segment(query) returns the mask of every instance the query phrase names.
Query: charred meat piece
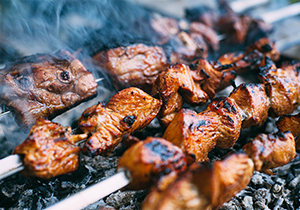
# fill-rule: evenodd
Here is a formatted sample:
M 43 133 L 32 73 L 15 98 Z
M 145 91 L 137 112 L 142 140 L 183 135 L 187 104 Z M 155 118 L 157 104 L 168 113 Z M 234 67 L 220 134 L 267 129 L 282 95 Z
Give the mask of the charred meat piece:
M 18 154 L 24 156 L 23 163 L 25 168 L 21 173 L 26 177 L 35 177 L 47 179 L 60 175 L 72 172 L 78 168 L 80 147 L 73 144 L 88 137 L 86 134 L 72 135 L 70 126 L 64 127 L 58 123 L 54 123 L 43 118 L 38 118 L 35 125 L 32 126 L 29 134 L 25 141 L 16 147 L 13 154 Z
M 183 150 L 187 156 L 189 162 L 193 162 L 195 160 L 199 162 L 208 161 L 208 152 L 212 150 L 216 145 L 217 139 L 219 138 L 220 134 L 218 130 L 219 120 L 216 113 L 208 111 L 197 114 L 197 113 L 191 110 L 186 109 L 182 109 L 175 117 L 167 128 L 163 136 L 163 138 L 171 142 Z
M 151 19 L 151 25 L 153 29 L 157 32 L 159 38 L 158 44 L 162 45 L 168 43 L 171 37 L 179 33 L 179 24 L 177 20 L 172 18 L 163 16 L 158 14 L 159 13 L 155 13 Z
M 191 72 L 189 67 L 183 64 L 177 64 L 171 66 L 165 71 L 160 74 L 155 81 L 153 86 L 152 95 L 158 94 L 163 102 L 162 108 L 158 116 L 163 126 L 167 126 L 176 114 L 182 107 L 183 102 L 182 98 L 188 103 L 192 105 L 195 104 L 204 104 L 208 100 L 208 96 L 201 88 L 199 84 L 195 83 L 192 77 Z
M 292 66 L 288 67 L 287 65 L 284 69 L 276 68 L 272 67 L 262 71 L 260 74 L 260 78 L 265 85 L 267 94 L 270 99 L 270 109 L 269 113 L 271 117 L 275 117 L 280 116 L 286 114 L 291 114 L 296 108 L 300 102 L 300 95 L 299 97 L 300 89 L 299 70 Z
M 87 99 L 96 95 L 97 91 L 97 84 L 92 74 L 84 67 L 82 63 L 78 60 L 70 53 L 66 51 L 60 51 L 53 55 L 39 54 L 25 57 L 13 63 L 7 65 L 7 67 L 0 72 L 0 82 L 1 86 L 0 93 L 0 102 L 11 108 L 16 114 L 17 120 L 23 123 L 27 127 L 35 123 L 36 119 L 40 117 L 52 118 L 73 106 Z
M 264 58 L 264 57 L 263 53 L 262 53 L 257 50 L 254 50 L 246 54 L 244 53 L 246 52 L 240 52 L 226 53 L 222 55 L 222 56 L 218 58 L 218 62 L 222 65 L 231 65 L 229 70 L 233 70 L 237 73 L 247 72 L 248 71 L 255 70 L 261 65 Z
M 262 38 L 258 40 L 255 43 L 248 46 L 245 52 L 239 51 L 241 52 L 232 52 L 226 53 L 219 57 L 218 62 L 222 65 L 232 65 L 230 70 L 233 70 L 238 73 L 240 73 L 253 70 L 257 70 L 259 67 L 264 68 L 269 67 L 268 59 L 271 59 L 271 61 L 277 61 L 280 57 L 280 53 L 276 46 L 275 45 L 270 39 L 266 38 Z M 267 56 L 269 58 L 266 60 Z
M 122 156 L 119 161 L 118 168 L 119 171 L 125 169 L 129 171 L 132 182 L 129 184 L 128 188 L 137 190 L 140 189 L 144 189 L 150 187 L 150 185 L 159 180 L 161 176 L 167 176 L 171 173 L 175 173 L 177 174 L 185 171 L 187 166 L 185 156 L 181 149 L 169 142 L 161 138 L 148 137 L 146 140 L 138 142 L 127 150 L 125 152 Z
M 284 132 L 289 131 L 292 133 L 295 138 L 296 142 L 296 149 L 299 153 L 300 151 L 300 143 L 299 139 L 300 129 L 300 113 L 296 114 L 298 115 L 285 115 L 280 117 L 276 123 L 277 126 L 280 132 Z
M 144 201 L 142 209 L 145 210 L 178 209 L 182 210 L 189 209 L 201 210 L 210 209 L 217 209 L 225 202 L 235 195 L 241 190 L 245 188 L 251 179 L 254 169 L 252 160 L 246 154 L 232 154 L 224 160 L 215 162 L 211 164 L 193 164 L 189 169 L 189 170 L 168 186 L 165 190 L 162 191 L 156 190 L 154 186 Z
M 204 38 L 210 47 L 215 51 L 217 51 L 219 48 L 219 39 L 217 34 L 215 30 L 214 30 L 210 27 L 202 23 L 198 22 L 192 22 L 189 27 L 190 34 L 191 33 L 201 34 Z
M 228 98 L 217 98 L 210 103 L 206 109 L 216 113 L 219 119 L 219 122 L 218 131 L 220 134 L 219 138 L 217 140 L 216 147 L 226 149 L 233 147 L 235 143 L 238 139 L 240 135 L 241 128 L 242 122 L 242 117 L 239 109 L 235 102 L 231 99 L 227 97 Z
M 214 98 L 217 91 L 223 90 L 224 88 L 229 86 L 231 83 L 236 77 L 236 73 L 233 71 L 229 69 L 230 70 L 226 69 L 231 67 L 229 66 L 216 66 L 216 69 L 210 64 L 208 60 L 204 59 L 199 59 L 193 63 L 195 70 L 192 70 L 191 73 L 195 82 L 200 84 L 203 91 L 207 93 L 210 99 Z
M 219 7 L 220 15 L 217 24 L 217 29 L 222 33 L 224 33 L 229 36 L 230 41 L 232 42 L 243 43 L 245 40 L 247 33 L 249 25 L 249 21 L 252 19 L 248 16 L 239 16 L 233 11 L 225 0 L 219 0 Z
M 252 50 L 257 50 L 262 53 L 263 53 L 264 57 L 268 56 L 271 60 L 276 61 L 278 61 L 280 58 L 280 54 L 279 50 L 276 46 L 274 42 L 266 37 L 265 37 L 258 40 L 253 44 L 247 47 L 246 52 L 247 53 L 254 51 Z
M 205 42 L 202 34 L 193 32 L 188 33 L 184 31 L 180 31 L 178 34 L 171 39 L 172 45 L 173 47 L 170 58 L 172 64 L 179 63 L 184 63 L 188 64 L 192 62 L 194 60 L 198 58 L 207 58 L 208 56 L 208 48 L 206 42 Z
M 119 47 L 102 51 L 93 56 L 95 63 L 103 69 L 110 76 L 114 83 L 115 87 L 119 90 L 129 87 L 134 86 L 142 89 L 146 91 L 151 91 L 152 85 L 158 74 L 169 66 L 168 60 L 163 48 L 156 46 L 149 46 L 142 44 L 135 44 L 124 47 Z
M 247 144 L 242 149 L 251 157 L 254 162 L 255 170 L 264 172 L 269 174 L 268 170 L 274 168 L 284 165 L 288 163 L 294 159 L 296 155 L 294 136 L 289 132 L 283 133 L 279 132 L 274 134 L 261 134 L 256 137 L 253 141 Z
M 204 5 L 200 5 L 202 6 L 187 8 L 185 11 L 185 15 L 187 19 L 191 22 L 200 22 L 212 28 L 215 26 L 219 18 L 219 15 L 217 10 L 211 8 Z
M 256 125 L 261 125 L 266 120 L 268 116 L 268 112 L 270 103 L 265 91 L 264 86 L 263 84 L 258 84 L 250 83 L 248 84 L 242 84 L 231 92 L 229 98 L 234 100 L 241 112 L 242 120 L 242 127 L 245 128 Z
M 97 155 L 102 154 L 109 154 L 122 139 L 125 134 L 130 134 L 145 127 L 155 118 L 159 111 L 161 106 L 161 102 L 147 94 L 140 89 L 131 87 L 123 90 L 114 95 L 108 103 L 104 106 L 100 103 L 89 108 L 84 111 L 78 121 L 78 124 L 82 131 L 90 134 L 91 135 L 86 142 L 83 148 L 83 152 Z

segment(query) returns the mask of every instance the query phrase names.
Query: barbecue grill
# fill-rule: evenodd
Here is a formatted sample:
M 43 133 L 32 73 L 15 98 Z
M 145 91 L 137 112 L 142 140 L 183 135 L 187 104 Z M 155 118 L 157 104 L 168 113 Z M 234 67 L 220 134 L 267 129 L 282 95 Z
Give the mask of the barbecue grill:
M 98 85 L 98 97 L 82 104 L 57 117 L 55 121 L 76 127 L 76 121 L 84 109 L 101 101 L 106 102 L 116 91 L 106 75 L 90 63 L 88 59 L 88 51 L 103 46 L 91 45 L 97 37 L 99 31 L 104 24 L 103 19 L 106 15 L 109 17 L 118 18 L 118 12 L 127 6 L 130 12 L 135 9 L 137 13 L 144 10 L 135 7 L 135 3 L 141 3 L 147 6 L 147 10 L 161 12 L 176 17 L 183 17 L 183 7 L 206 3 L 202 1 L 165 1 L 159 2 L 135 1 L 133 5 L 122 2 L 123 6 L 119 8 L 109 1 L 102 2 L 90 1 L 79 1 L 78 5 L 74 2 L 67 7 L 63 2 L 49 1 L 42 3 L 31 3 L 27 5 L 19 1 L 12 2 L 2 1 L 1 8 L 1 19 L 12 18 L 9 8 L 13 11 L 20 11 L 16 16 L 16 25 L 9 30 L 7 24 L 11 21 L 4 21 L 0 35 L 0 46 L 1 64 L 21 56 L 44 52 L 52 52 L 63 47 L 73 52 L 78 49 L 79 56 L 84 62 L 88 69 L 93 72 L 96 78 L 102 77 L 107 78 Z M 124 151 L 124 147 L 118 146 L 110 157 L 97 156 L 92 158 L 81 154 L 81 164 L 79 170 L 71 174 L 49 180 L 31 179 L 26 179 L 19 173 L 0 181 L 0 208 L 37 209 L 48 207 L 71 194 L 79 192 L 89 186 L 115 174 L 115 170 L 119 158 Z M 298 156 L 293 162 L 274 170 L 276 175 L 269 176 L 256 171 L 248 187 L 227 203 L 220 209 L 266 209 L 270 208 L 277 209 L 293 209 L 300 205 L 299 190 L 300 175 L 299 160 Z M 140 209 L 139 205 L 147 194 L 147 190 L 139 191 L 117 191 L 85 209 Z M 21 130 L 9 114 L 0 118 L 1 125 L 0 158 L 10 155 L 14 147 L 26 138 L 28 130 Z M 271 39 L 284 41 L 278 41 L 281 49 L 288 50 L 283 53 L 283 59 L 289 59 L 295 56 L 298 49 L 287 47 L 286 40 L 297 44 L 297 39 L 289 38 L 291 34 L 299 34 L 300 22 L 298 17 L 292 17 L 287 20 L 283 20 L 275 24 L 274 32 L 270 35 Z M 288 5 L 289 1 L 264 1 L 260 6 L 241 11 L 244 13 L 248 13 L 254 16 Z M 259 133 L 264 132 L 270 133 L 274 131 L 274 120 L 268 119 L 267 123 L 261 127 L 250 128 L 243 131 L 241 137 L 241 141 L 247 141 Z M 135 134 L 143 140 L 148 136 L 161 136 L 163 131 L 155 120 L 143 131 Z M 210 155 L 212 160 L 218 159 L 230 151 L 239 148 L 239 141 L 234 148 L 229 150 L 214 150 Z M 253 82 L 251 77 L 239 77 L 236 83 L 247 82 Z M 231 87 L 218 94 L 227 96 Z M 96 16 L 101 16 L 97 19 L 92 19 Z M 209 2 L 210 7 L 215 5 Z M 5 106 L 2 111 L 6 111 Z M 202 108 L 197 108 L 199 112 Z

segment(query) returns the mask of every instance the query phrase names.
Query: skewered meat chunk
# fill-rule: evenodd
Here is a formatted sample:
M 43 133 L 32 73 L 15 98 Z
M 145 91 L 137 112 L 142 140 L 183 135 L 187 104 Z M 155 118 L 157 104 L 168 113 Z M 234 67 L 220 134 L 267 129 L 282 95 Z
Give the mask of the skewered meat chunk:
M 255 70 L 260 67 L 265 67 L 263 66 L 267 65 L 265 61 L 266 57 L 267 57 L 273 61 L 277 61 L 280 57 L 280 53 L 278 49 L 275 45 L 274 42 L 267 38 L 262 38 L 258 40 L 253 44 L 249 46 L 248 46 L 245 52 L 232 52 L 226 53 L 219 57 L 218 62 L 222 65 L 232 65 L 231 69 L 235 71 L 236 73 L 245 72 L 253 70 Z
M 228 149 L 234 145 L 240 134 L 241 127 L 247 127 L 255 125 L 260 125 L 265 121 L 268 116 L 269 101 L 262 84 L 253 84 L 243 84 L 233 90 L 229 97 L 225 98 L 217 98 L 210 103 L 205 111 L 197 114 L 196 112 L 186 109 L 182 109 L 174 117 L 166 129 L 163 138 L 170 141 L 181 148 L 186 154 L 189 162 L 196 160 L 200 162 L 208 160 L 207 155 L 214 147 Z
M 199 83 L 204 92 L 207 93 L 210 99 L 214 98 L 217 91 L 223 90 L 226 87 L 230 85 L 232 80 L 236 79 L 236 74 L 234 71 L 228 70 L 226 68 L 230 66 L 217 66 L 213 67 L 206 59 L 199 59 L 193 63 L 193 67 L 195 67 L 195 70 L 192 70 L 191 73 L 195 82 L 195 83 Z
M 250 84 L 242 84 L 238 87 L 234 89 L 234 91 L 230 94 L 229 98 L 233 99 L 241 111 L 242 118 L 243 122 L 242 123 L 242 127 L 245 128 L 256 125 L 261 125 L 266 120 L 268 116 L 269 104 L 270 104 L 269 99 L 266 94 L 264 87 L 264 85 L 260 84 L 248 83 Z
M 242 117 L 239 109 L 236 104 L 232 99 L 227 97 L 228 98 L 217 98 L 210 103 L 206 109 L 216 113 L 219 119 L 219 122 L 218 131 L 220 135 L 217 140 L 216 147 L 226 149 L 233 147 L 235 143 L 238 139 L 240 135 L 241 128 L 242 122 Z
M 159 38 L 158 44 L 163 45 L 161 44 L 166 44 L 170 39 L 171 37 L 177 35 L 175 34 L 179 33 L 179 25 L 178 21 L 172 18 L 163 16 L 156 13 L 155 13 L 151 19 L 151 24 L 152 28 L 156 31 L 159 37 L 158 40 Z
M 148 137 L 146 140 L 138 142 L 127 150 L 125 152 L 122 156 L 119 161 L 118 168 L 119 171 L 125 169 L 129 171 L 132 182 L 128 186 L 128 188 L 137 190 L 140 189 L 144 189 L 150 187 L 150 185 L 159 180 L 161 176 L 167 176 L 171 173 L 175 173 L 177 174 L 186 171 L 186 163 L 185 156 L 181 149 L 175 146 L 171 143 L 161 138 Z
M 97 155 L 100 154 L 106 154 L 110 153 L 121 140 L 125 134 L 130 134 L 145 127 L 155 118 L 159 111 L 161 106 L 161 102 L 137 88 L 132 87 L 123 90 L 114 95 L 108 103 L 104 106 L 100 103 L 86 109 L 82 114 L 78 121 L 78 124 L 82 131 L 90 134 L 91 135 L 86 142 L 83 148 L 83 152 Z
M 72 172 L 78 169 L 80 148 L 73 144 L 86 138 L 87 134 L 71 135 L 71 126 L 64 127 L 58 123 L 54 123 L 43 118 L 38 118 L 35 125 L 32 126 L 26 140 L 15 148 L 14 154 L 24 155 L 23 163 L 26 168 L 21 172 L 25 177 L 29 177 L 33 176 L 45 179 L 48 179 L 60 175 Z
M 142 44 L 136 44 L 123 47 L 119 47 L 102 51 L 93 56 L 94 61 L 110 76 L 118 90 L 128 87 L 133 86 L 140 88 L 146 91 L 151 91 L 152 85 L 158 74 L 169 66 L 168 60 L 163 48 L 156 46 L 149 46 Z
M 36 119 L 41 116 L 43 117 L 52 118 L 61 113 L 65 110 L 87 99 L 96 95 L 97 91 L 97 84 L 91 72 L 87 71 L 83 64 L 73 56 L 70 52 L 64 51 L 58 51 L 55 55 L 39 54 L 22 58 L 13 63 L 7 65 L 7 67 L 0 72 L 0 82 L 1 86 L 0 93 L 0 102 L 13 109 L 17 116 L 18 121 L 23 123 L 27 127 L 35 123 Z
M 266 37 L 263 37 L 255 42 L 251 45 L 247 47 L 246 51 L 247 53 L 251 52 L 255 50 L 257 50 L 262 53 L 263 53 L 264 57 L 268 56 L 271 60 L 276 61 L 278 61 L 280 58 L 280 54 L 279 50 L 276 46 L 274 42 Z
M 241 190 L 245 188 L 251 179 L 254 169 L 252 160 L 246 154 L 233 154 L 221 161 L 217 161 L 211 164 L 200 164 L 196 163 L 190 166 L 189 170 L 168 186 L 168 188 L 163 191 L 156 190 L 155 188 L 152 189 L 143 204 L 143 210 L 178 209 L 193 209 L 197 210 L 212 209 L 218 209 L 223 203 L 227 201 Z
M 300 129 L 300 113 L 296 114 L 298 115 L 285 115 L 280 117 L 276 123 L 277 126 L 280 132 L 283 132 L 290 131 L 296 139 L 296 149 L 299 153 L 300 149 L 300 143 L 299 139 Z
M 264 172 L 268 173 L 269 169 L 278 167 L 284 165 L 288 163 L 294 159 L 296 155 L 294 136 L 289 132 L 283 133 L 279 132 L 274 134 L 261 134 L 257 136 L 254 140 L 244 146 L 243 149 L 252 159 L 254 162 L 255 170 Z
M 266 91 L 270 99 L 270 105 L 271 107 L 269 113 L 272 117 L 280 116 L 286 114 L 291 114 L 296 108 L 300 102 L 300 98 L 299 93 L 300 89 L 299 72 L 296 68 L 286 66 L 284 69 L 278 68 L 273 68 L 273 66 L 265 70 L 260 73 L 260 78 L 266 87 Z
M 161 110 L 159 116 L 161 122 L 163 126 L 167 126 L 176 114 L 182 107 L 182 98 L 184 98 L 187 103 L 192 104 L 203 104 L 207 101 L 208 97 L 206 93 L 201 89 L 200 85 L 195 83 L 192 77 L 189 67 L 183 64 L 177 64 L 171 66 L 165 71 L 160 74 L 155 81 L 152 92 L 153 95 L 159 94 L 160 98 L 164 102 Z
M 188 33 L 184 31 L 180 31 L 175 37 L 173 37 L 171 41 L 174 42 L 176 47 L 173 47 L 172 54 L 171 52 L 170 60 L 172 64 L 179 63 L 187 63 L 185 64 L 191 63 L 194 59 L 199 58 L 207 58 L 208 56 L 208 49 L 207 45 L 204 40 L 202 35 L 200 33 L 196 33 L 194 32 Z
M 214 30 L 210 27 L 202 23 L 198 22 L 192 22 L 189 27 L 189 31 L 192 33 L 194 33 L 201 34 L 214 51 L 217 51 L 219 48 L 219 39 L 217 34 L 215 30 Z
M 217 27 L 221 33 L 224 33 L 229 35 L 232 42 L 243 43 L 246 37 L 249 25 L 249 21 L 251 18 L 247 16 L 239 16 L 233 11 L 225 0 L 220 0 L 218 1 L 219 5 L 219 10 L 221 14 L 220 15 L 218 19 L 217 26 Z
M 249 72 L 249 71 L 257 69 L 259 65 L 260 65 L 264 58 L 263 54 L 257 50 L 254 50 L 248 53 L 242 52 L 238 52 L 226 53 L 219 57 L 218 62 L 222 65 L 231 65 L 230 70 L 232 70 L 236 72 L 236 73 Z
M 163 136 L 163 138 L 171 142 L 182 149 L 188 157 L 189 161 L 190 162 L 195 160 L 199 162 L 208 161 L 208 152 L 212 150 L 215 146 L 217 140 L 220 135 L 218 131 L 219 122 L 217 117 L 215 113 L 210 111 L 197 114 L 197 113 L 191 110 L 186 109 L 182 109 L 175 117 L 167 128 Z

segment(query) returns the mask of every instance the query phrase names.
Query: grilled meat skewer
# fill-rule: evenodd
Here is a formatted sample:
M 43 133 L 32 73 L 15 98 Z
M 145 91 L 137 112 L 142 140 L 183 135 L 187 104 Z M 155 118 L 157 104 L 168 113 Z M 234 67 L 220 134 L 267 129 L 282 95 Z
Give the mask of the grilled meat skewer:
M 206 110 L 198 114 L 196 112 L 183 109 L 177 114 L 165 131 L 163 138 L 170 141 L 181 148 L 187 154 L 190 162 L 197 161 L 201 162 L 207 160 L 207 156 L 209 151 L 216 147 L 227 149 L 233 146 L 239 136 L 241 128 L 262 124 L 267 119 L 270 103 L 263 84 L 243 84 L 236 88 L 232 92 L 229 97 L 217 99 L 210 103 Z M 136 88 L 128 88 L 114 95 L 110 101 L 104 107 L 100 104 L 91 107 L 84 111 L 78 123 L 80 128 L 86 133 L 91 135 L 86 142 L 83 151 L 87 153 L 98 154 L 105 154 L 110 153 L 113 149 L 122 139 L 125 134 L 129 134 L 136 130 L 140 129 L 147 125 L 157 114 L 161 106 L 161 102 L 151 97 L 142 91 Z M 291 70 L 296 71 L 295 66 Z
M 186 161 L 184 153 L 180 149 L 169 142 L 161 138 L 149 137 L 143 141 L 141 141 L 129 148 L 120 159 L 118 167 L 119 172 L 112 177 L 102 182 L 88 188 L 83 191 L 68 198 L 46 209 L 63 209 L 71 205 L 73 209 L 81 209 L 90 204 L 98 200 L 100 196 L 104 196 L 118 189 L 116 186 L 122 187 L 126 186 L 131 189 L 142 189 L 150 186 L 155 183 L 159 183 L 161 178 L 166 179 L 168 176 L 170 180 L 172 180 L 187 169 Z M 96 193 L 101 190 L 100 194 Z
M 25 168 L 22 172 L 26 177 L 33 176 L 46 179 L 59 175 L 72 172 L 78 168 L 78 156 L 80 149 L 85 153 L 97 155 L 98 154 L 106 155 L 110 153 L 122 139 L 126 134 L 130 134 L 137 130 L 141 130 L 151 122 L 157 114 L 161 105 L 160 101 L 151 97 L 140 89 L 131 87 L 123 90 L 114 95 L 104 107 L 101 103 L 88 108 L 84 111 L 78 121 L 79 127 L 84 133 L 76 135 L 71 135 L 71 128 L 62 126 L 42 118 L 39 118 L 36 123 L 31 129 L 26 140 L 21 144 L 15 148 L 14 153 L 19 155 L 24 156 L 23 163 Z M 87 139 L 83 148 L 76 146 L 75 143 L 84 139 Z
M 198 161 L 206 161 L 208 153 L 215 147 L 226 149 L 232 148 L 239 136 L 241 128 L 246 128 L 252 126 L 258 126 L 265 122 L 268 116 L 274 117 L 292 113 L 299 104 L 298 94 L 299 92 L 299 77 L 297 65 L 286 65 L 281 68 L 276 68 L 275 64 L 270 60 L 266 59 L 266 66 L 262 67 L 262 71 L 260 76 L 264 84 L 242 84 L 234 89 L 227 98 L 217 98 L 212 101 L 203 112 L 197 113 L 191 110 L 182 109 L 177 113 L 173 114 L 173 119 L 163 134 L 163 138 L 170 141 L 181 148 L 185 152 L 187 156 Z M 164 103 L 164 106 L 169 105 Z
M 64 127 L 43 118 L 38 118 L 35 125 L 31 127 L 30 132 L 26 140 L 15 148 L 14 153 L 23 156 L 23 164 L 25 168 L 21 173 L 26 177 L 34 176 L 36 177 L 48 179 L 59 175 L 73 172 L 79 167 L 79 157 L 80 147 L 76 146 L 75 143 L 87 138 L 87 134 L 72 135 L 71 127 Z
M 195 163 L 190 166 L 188 170 L 178 178 L 171 181 L 167 180 L 163 188 L 160 185 L 153 187 L 143 203 L 142 209 L 146 210 L 163 209 L 218 209 L 225 202 L 230 200 L 236 194 L 247 186 L 253 174 L 254 170 L 266 172 L 266 170 L 278 167 L 286 164 L 293 160 L 296 155 L 294 136 L 289 132 L 285 133 L 265 134 L 260 134 L 252 141 L 243 147 L 246 154 L 243 153 L 231 154 L 223 160 L 210 163 Z
M 94 185 L 46 209 L 62 209 L 71 204 L 74 209 L 80 209 L 94 202 L 107 195 L 101 189 L 109 183 L 109 193 L 117 190 L 113 187 L 112 178 L 117 186 L 123 187 L 127 185 L 131 189 L 139 189 L 142 187 L 149 186 L 151 177 L 155 180 L 156 186 L 152 187 L 149 194 L 143 204 L 142 209 L 207 209 L 208 207 L 215 209 L 220 206 L 241 190 L 245 188 L 249 182 L 254 170 L 265 171 L 269 169 L 284 165 L 291 161 L 296 155 L 294 138 L 290 132 L 286 132 L 267 135 L 263 134 L 258 135 L 254 140 L 243 147 L 246 153 L 231 154 L 224 160 L 215 162 L 211 164 L 205 163 L 193 163 L 186 172 L 186 161 L 183 154 L 180 149 L 164 139 L 148 137 L 145 141 L 142 141 L 132 146 L 124 153 L 119 162 L 118 167 L 119 172 L 110 178 Z M 78 203 L 79 196 L 86 197 Z M 102 192 L 98 196 L 94 196 L 98 191 Z M 261 149 L 265 147 L 266 153 Z M 274 146 L 269 147 L 270 143 Z
M 82 114 L 78 121 L 79 128 L 84 132 L 89 134 L 90 136 L 87 140 L 83 148 L 83 152 L 90 154 L 103 154 L 101 155 L 109 154 L 117 145 L 121 141 L 125 135 L 129 135 L 135 131 L 143 129 L 145 127 L 155 118 L 159 111 L 161 106 L 161 101 L 157 100 L 138 88 L 131 87 L 118 92 L 113 96 L 105 106 L 98 104 L 86 109 Z
M 160 73 L 153 84 L 152 95 L 159 95 L 159 97 L 163 102 L 163 107 L 159 113 L 158 117 L 163 127 L 167 127 L 178 112 L 183 107 L 184 101 L 191 105 L 201 105 L 207 102 L 208 98 L 213 99 L 217 91 L 219 91 L 230 85 L 235 78 L 237 73 L 258 68 L 265 66 L 269 66 L 266 62 L 266 58 L 269 56 L 278 61 L 279 55 L 278 51 L 273 42 L 264 38 L 259 40 L 244 53 L 240 54 L 230 53 L 224 55 L 214 64 L 209 63 L 206 59 L 199 59 L 191 65 L 192 69 L 188 66 L 184 64 L 178 64 L 172 65 L 164 72 Z
M 85 100 L 96 96 L 97 92 L 97 84 L 91 72 L 88 71 L 79 60 L 74 57 L 70 52 L 62 50 L 53 55 L 41 54 L 25 57 L 7 65 L 0 73 L 0 82 L 2 87 L 0 91 L 0 102 L 6 105 L 13 110 L 16 115 L 17 121 L 27 127 L 35 123 L 36 119 L 42 116 L 50 119 Z

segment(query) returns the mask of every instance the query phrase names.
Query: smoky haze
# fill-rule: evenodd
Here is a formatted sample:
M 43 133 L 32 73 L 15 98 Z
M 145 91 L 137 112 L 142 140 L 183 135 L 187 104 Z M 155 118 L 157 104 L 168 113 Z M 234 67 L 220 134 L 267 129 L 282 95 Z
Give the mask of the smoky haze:
M 99 101 L 107 101 L 113 93 L 111 84 L 103 72 L 90 61 L 89 56 L 100 50 L 127 44 L 133 43 L 139 40 L 150 43 L 156 38 L 150 34 L 148 25 L 148 21 L 151 12 L 135 4 L 120 0 L 113 1 L 109 0 L 91 0 L 87 1 L 81 0 L 76 1 L 66 0 L 32 0 L 28 1 L 22 0 L 1 0 L 0 5 L 0 70 L 7 63 L 21 57 L 41 53 L 48 53 L 52 54 L 61 49 L 67 50 L 76 55 L 93 74 L 96 78 L 105 77 L 104 82 L 99 84 L 98 93 L 98 97 L 91 101 L 85 103 L 65 113 L 64 115 L 57 118 L 63 125 L 72 125 L 73 121 L 78 119 L 83 110 L 89 106 L 96 104 Z M 1 128 L 3 132 L 1 132 L 0 147 L 3 152 L 0 157 L 1 158 L 11 154 L 12 149 L 26 138 L 28 130 L 23 130 L 18 127 L 11 114 L 0 118 Z M 137 24 L 141 22 L 146 24 Z

